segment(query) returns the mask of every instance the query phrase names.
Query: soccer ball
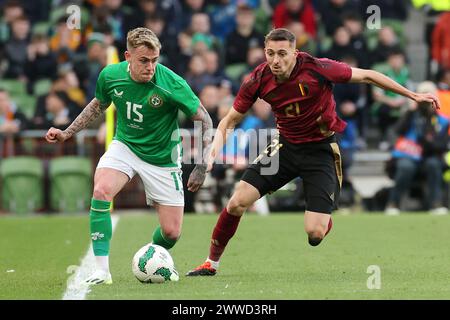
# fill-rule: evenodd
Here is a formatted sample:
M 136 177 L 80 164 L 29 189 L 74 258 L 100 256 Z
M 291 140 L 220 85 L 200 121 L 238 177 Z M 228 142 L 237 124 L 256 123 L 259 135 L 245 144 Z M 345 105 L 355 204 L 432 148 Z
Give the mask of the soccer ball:
M 175 268 L 173 260 L 171 256 L 167 250 L 161 246 L 149 243 L 137 251 L 132 260 L 132 271 L 138 280 L 144 283 L 162 283 L 166 281 L 179 281 L 179 276 Z

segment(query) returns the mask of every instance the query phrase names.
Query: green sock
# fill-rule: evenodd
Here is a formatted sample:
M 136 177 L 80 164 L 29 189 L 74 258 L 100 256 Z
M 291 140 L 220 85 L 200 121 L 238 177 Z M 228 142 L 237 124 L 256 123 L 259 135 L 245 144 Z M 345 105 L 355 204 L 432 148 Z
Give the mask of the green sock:
M 111 203 L 110 201 L 98 200 L 92 198 L 91 202 L 90 217 L 90 229 L 93 248 L 94 254 L 96 256 L 108 256 L 110 248 L 110 242 L 112 235 L 112 225 L 110 213 L 110 207 Z
M 159 245 L 165 248 L 165 249 L 169 249 L 173 247 L 177 241 L 178 239 L 175 240 L 165 237 L 162 231 L 160 226 L 158 226 L 155 230 L 153 234 L 153 243 L 157 245 Z

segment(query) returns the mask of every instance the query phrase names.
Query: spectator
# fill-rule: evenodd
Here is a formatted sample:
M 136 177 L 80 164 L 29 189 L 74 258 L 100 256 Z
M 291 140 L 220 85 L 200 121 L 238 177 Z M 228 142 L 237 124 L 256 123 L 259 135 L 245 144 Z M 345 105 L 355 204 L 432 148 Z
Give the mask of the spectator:
M 207 73 L 204 61 L 201 55 L 193 55 L 189 63 L 188 71 L 185 76 L 185 79 L 192 89 L 195 94 L 199 94 L 205 86 L 213 82 L 213 77 Z
M 38 104 L 32 122 L 35 129 L 48 129 L 52 127 L 64 129 L 77 117 L 81 110 L 74 105 L 65 92 L 61 91 L 57 91 L 55 92 L 50 92 L 44 99 L 38 100 Z
M 343 25 L 349 30 L 351 38 L 350 40 L 350 44 L 356 56 L 360 68 L 369 68 L 369 63 L 367 42 L 363 33 L 364 29 L 363 22 L 359 15 L 356 13 L 348 12 L 343 17 Z
M 371 52 L 370 54 L 371 60 L 371 65 L 372 65 L 384 62 L 387 60 L 389 52 L 393 50 L 401 50 L 401 46 L 397 35 L 394 31 L 391 26 L 385 26 L 380 29 L 378 36 L 378 40 L 377 44 Z
M 236 28 L 226 37 L 225 54 L 225 61 L 227 65 L 235 63 L 246 63 L 248 48 L 255 47 L 264 47 L 264 36 L 256 31 L 254 28 L 255 16 L 252 8 L 246 4 L 242 4 L 237 6 L 236 21 Z
M 23 4 L 25 12 L 30 21 L 32 25 L 38 22 L 43 22 L 48 20 L 50 15 L 52 3 L 56 1 L 40 0 L 36 0 L 34 1 L 22 1 L 22 6 Z M 76 1 L 71 1 L 74 5 Z
M 244 80 L 250 75 L 251 71 L 252 70 L 260 64 L 264 62 L 265 56 L 264 49 L 260 47 L 254 47 L 250 48 L 247 54 L 246 67 L 242 72 L 237 78 L 239 79 L 239 82 L 234 81 L 233 85 L 239 87 Z
M 179 18 L 180 22 L 179 25 L 180 29 L 178 30 L 185 30 L 190 27 L 192 16 L 197 13 L 205 13 L 205 0 L 184 0 L 182 3 L 182 11 Z
M 195 33 L 192 38 L 192 42 L 191 43 L 194 54 L 198 54 L 201 55 L 204 53 L 213 49 L 213 41 L 212 37 L 208 36 L 207 34 L 201 33 Z
M 340 83 L 334 85 L 334 96 L 336 103 L 338 113 L 340 108 L 339 107 L 342 103 L 351 102 L 356 108 L 355 112 L 350 115 L 348 111 L 345 113 L 349 116 L 356 126 L 356 129 L 358 133 L 358 137 L 364 137 L 368 126 L 368 115 L 366 93 L 366 86 L 358 83 L 354 83 L 338 84 Z M 351 56 L 344 56 L 341 61 L 355 68 L 358 68 L 358 63 L 355 57 Z M 364 147 L 366 142 L 362 139 L 358 139 L 358 147 Z
M 24 9 L 20 1 L 16 0 L 9 0 L 4 3 L 2 16 L 0 16 L 0 48 L 2 43 L 4 43 L 9 40 L 11 32 L 11 26 L 12 22 L 18 18 L 23 17 L 25 13 Z
M 31 92 L 34 84 L 37 80 L 42 79 L 54 79 L 56 76 L 57 68 L 57 64 L 56 57 L 54 53 L 50 51 L 50 49 L 47 36 L 43 34 L 34 34 L 30 43 L 27 48 L 27 59 L 25 67 L 25 74 L 28 80 L 28 91 Z
M 273 16 L 273 24 L 274 28 L 279 28 L 287 26 L 290 22 L 295 21 L 301 22 L 304 26 L 306 31 L 311 37 L 316 38 L 316 29 L 315 12 L 310 0 L 282 0 L 276 7 Z
M 246 60 L 248 71 L 249 71 L 256 67 L 262 63 L 264 62 L 265 56 L 265 55 L 263 47 L 251 47 L 248 52 L 247 55 L 247 60 Z
M 384 91 L 377 87 L 373 87 L 373 98 L 375 102 L 372 107 L 378 121 L 378 127 L 380 131 L 381 137 L 380 149 L 387 150 L 390 146 L 391 134 L 390 130 L 393 124 L 395 124 L 399 118 L 402 110 L 406 105 L 407 99 L 401 95 L 388 91 Z M 409 70 L 405 63 L 405 54 L 400 50 L 392 50 L 388 55 L 387 64 L 380 67 L 378 71 L 384 74 L 404 86 L 409 86 Z
M 232 0 L 220 0 L 215 4 L 211 5 L 208 9 L 209 14 L 211 19 L 211 33 L 216 37 L 223 43 L 227 37 L 232 31 L 236 25 L 236 1 Z
M 54 35 L 50 39 L 50 49 L 55 53 L 57 58 L 58 64 L 66 63 L 70 63 L 73 59 L 73 54 L 77 51 L 81 44 L 82 39 L 80 30 L 76 29 L 69 29 L 66 22 L 68 17 L 64 16 L 59 19 L 56 28 Z
M 167 32 L 165 32 L 166 28 L 166 23 L 161 15 L 153 14 L 154 15 L 147 16 L 145 20 L 144 26 L 153 31 L 163 44 L 162 51 L 159 58 L 159 62 L 165 65 L 169 65 L 169 56 L 175 52 L 176 52 L 176 42 L 172 38 L 168 36 Z
M 218 86 L 219 90 L 219 102 L 220 100 L 219 106 L 222 104 L 229 105 L 227 106 L 231 105 L 234 99 L 235 98 L 233 93 L 238 91 L 238 87 L 235 92 L 234 89 L 231 81 L 229 80 L 222 80 Z M 221 118 L 220 113 L 220 109 L 219 112 L 219 121 Z
M 93 98 L 95 94 L 96 83 L 100 72 L 106 65 L 107 63 L 107 56 L 105 40 L 103 35 L 99 33 L 92 33 L 88 41 L 87 59 L 88 73 L 87 83 L 86 90 L 86 97 L 89 102 Z
M 303 24 L 299 22 L 294 22 L 294 21 L 290 23 L 285 27 L 289 30 L 296 36 L 296 46 L 297 50 L 309 53 L 309 54 L 314 55 L 316 52 L 316 43 L 312 37 L 306 32 Z
M 108 23 L 111 27 L 114 38 L 115 44 L 121 50 L 127 46 L 125 44 L 126 40 L 126 33 L 124 29 L 124 26 L 127 15 L 126 13 L 131 9 L 123 5 L 122 0 L 104 0 L 103 3 L 107 11 L 107 15 Z M 94 32 L 98 30 L 94 30 Z
M 354 203 L 354 189 L 349 174 L 350 167 L 353 165 L 354 159 L 354 154 L 358 147 L 358 132 L 356 115 L 357 111 L 357 106 L 352 100 L 346 100 L 338 105 L 338 113 L 344 121 L 346 121 L 347 125 L 343 132 L 337 136 L 341 152 L 342 162 L 342 169 L 343 177 L 340 198 L 340 206 L 352 206 Z
M 434 28 L 432 33 L 431 48 L 431 55 L 433 62 L 437 64 L 442 68 L 446 69 L 450 68 L 450 34 L 449 30 L 450 22 L 450 12 L 446 12 L 441 14 Z
M 204 86 L 199 95 L 200 100 L 208 112 L 212 120 L 213 124 L 213 128 L 217 127 L 219 121 L 218 116 L 219 93 L 219 89 L 214 85 L 208 85 Z
M 406 191 L 410 189 L 413 181 L 417 180 L 417 175 L 425 175 L 426 186 L 424 202 L 425 209 L 435 214 L 447 214 L 447 208 L 442 207 L 443 169 L 443 155 L 447 150 L 449 122 L 445 117 L 438 115 L 434 109 L 427 103 L 418 104 L 412 102 L 409 109 L 402 117 L 398 125 L 397 131 L 399 135 L 392 153 L 393 160 L 394 174 L 391 173 L 394 178 L 395 184 L 389 195 L 389 201 L 386 210 L 386 214 L 393 215 L 399 214 L 401 206 L 401 200 Z M 417 90 L 418 93 L 429 92 L 436 92 L 436 86 L 431 82 L 421 82 Z
M 325 29 L 326 35 L 332 36 L 337 28 L 342 25 L 342 16 L 349 12 L 358 13 L 359 11 L 358 7 L 354 3 L 353 1 L 347 0 L 326 0 L 322 1 L 319 1 L 318 9 L 320 13 L 321 19 Z
M 18 110 L 15 104 L 11 100 L 7 91 L 0 88 L 0 132 L 2 135 L 7 134 L 14 134 L 20 131 L 27 129 L 29 123 L 24 114 Z
M 218 53 L 212 50 L 207 50 L 209 51 L 205 51 L 202 55 L 207 73 L 213 77 L 213 84 L 218 86 L 223 82 L 221 81 L 227 80 L 227 78 L 222 67 L 221 67 L 219 59 L 220 59 Z
M 192 44 L 194 52 L 199 53 L 203 52 L 206 49 L 210 49 L 219 50 L 220 44 L 215 36 L 211 32 L 210 18 L 207 14 L 203 13 L 196 13 L 192 15 L 190 29 L 193 33 Z M 198 42 L 203 46 L 195 46 Z
M 86 104 L 86 100 L 85 91 L 81 90 L 79 80 L 75 72 L 70 69 L 60 68 L 57 79 L 53 83 L 51 89 L 52 92 L 58 91 L 62 91 L 66 92 L 68 96 L 78 107 L 83 108 Z
M 177 50 L 168 52 L 168 56 L 169 58 L 170 64 L 173 68 L 174 72 L 181 75 L 185 75 L 187 71 L 189 63 L 191 59 L 193 54 L 192 41 L 192 32 L 188 30 L 182 31 L 177 35 Z
M 335 60 L 341 60 L 345 56 L 350 55 L 356 57 L 357 55 L 351 44 L 351 35 L 348 29 L 343 26 L 339 26 L 335 31 L 333 38 L 333 42 L 331 48 L 327 51 L 322 53 L 322 56 Z
M 11 78 L 25 80 L 25 66 L 27 59 L 27 47 L 29 42 L 30 24 L 29 20 L 25 16 L 21 16 L 14 20 L 11 25 L 12 34 L 10 39 L 6 42 L 5 47 L 5 56 L 8 62 L 8 67 L 5 74 L 5 78 Z

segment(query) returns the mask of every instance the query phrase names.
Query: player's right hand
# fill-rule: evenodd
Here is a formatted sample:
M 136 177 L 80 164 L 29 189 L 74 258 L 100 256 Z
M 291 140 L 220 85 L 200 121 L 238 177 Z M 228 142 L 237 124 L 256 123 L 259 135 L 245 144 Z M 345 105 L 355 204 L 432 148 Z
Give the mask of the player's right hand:
M 45 137 L 46 141 L 50 143 L 62 142 L 68 139 L 68 135 L 63 131 L 59 129 L 52 127 L 48 130 L 48 131 Z

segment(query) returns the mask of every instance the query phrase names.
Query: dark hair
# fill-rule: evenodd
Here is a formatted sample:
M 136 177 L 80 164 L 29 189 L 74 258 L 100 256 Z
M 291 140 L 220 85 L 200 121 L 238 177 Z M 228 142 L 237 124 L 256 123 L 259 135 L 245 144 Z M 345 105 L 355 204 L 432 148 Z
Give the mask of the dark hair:
M 60 100 L 66 105 L 68 105 L 72 102 L 71 101 L 67 93 L 63 91 L 58 90 L 49 94 L 49 96 L 51 95 L 55 96 Z
M 357 12 L 348 11 L 346 12 L 344 12 L 341 16 L 341 20 L 344 21 L 355 21 L 362 22 L 361 16 L 356 13 Z
M 435 78 L 436 76 L 436 80 L 439 81 L 443 80 L 447 73 L 450 73 L 450 69 L 444 68 L 445 67 L 440 67 L 437 72 Z
M 404 50 L 400 47 L 399 46 L 395 46 L 388 50 L 387 56 L 388 58 L 395 55 L 401 55 L 405 57 L 406 57 Z
M 295 44 L 296 42 L 296 38 L 294 34 L 290 31 L 288 29 L 282 28 L 278 28 L 270 31 L 265 37 L 265 43 L 266 45 L 268 41 L 289 41 L 290 44 Z
M 10 8 L 17 7 L 19 7 L 23 9 L 23 6 L 19 0 L 10 0 L 6 2 L 5 2 L 3 6 L 3 10 Z

